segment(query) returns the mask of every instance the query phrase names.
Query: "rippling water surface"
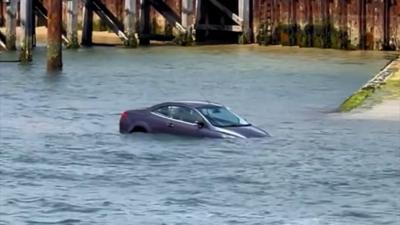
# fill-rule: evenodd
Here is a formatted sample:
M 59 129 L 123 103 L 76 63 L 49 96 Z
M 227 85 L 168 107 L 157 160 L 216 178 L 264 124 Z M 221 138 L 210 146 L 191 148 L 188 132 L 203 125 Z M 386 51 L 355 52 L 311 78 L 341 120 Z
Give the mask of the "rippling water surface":
M 0 62 L 0 224 L 166 224 L 243 224 L 338 225 L 399 224 L 400 168 L 400 121 L 350 120 L 332 113 L 343 99 L 366 81 L 388 61 L 381 53 L 344 52 L 325 50 L 270 49 L 253 46 L 186 47 L 156 47 L 135 49 L 109 48 L 98 48 L 64 51 L 64 69 L 60 75 L 45 74 L 45 49 L 40 47 L 35 50 L 34 62 L 29 66 Z M 207 99 L 225 104 L 244 117 L 271 133 L 272 137 L 264 139 L 230 140 L 198 139 L 161 135 L 119 135 L 118 130 L 119 113 L 127 109 L 148 106 L 164 100 Z M 2 53 L 0 59 L 15 57 Z

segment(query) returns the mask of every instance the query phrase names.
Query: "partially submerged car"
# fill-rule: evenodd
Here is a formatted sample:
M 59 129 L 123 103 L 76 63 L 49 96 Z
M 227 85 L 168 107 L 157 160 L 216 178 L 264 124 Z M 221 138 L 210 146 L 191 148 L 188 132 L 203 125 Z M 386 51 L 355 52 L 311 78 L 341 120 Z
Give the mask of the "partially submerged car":
M 214 103 L 198 101 L 179 101 L 177 102 L 167 102 L 155 105 L 151 107 L 143 109 L 125 111 L 121 115 L 119 125 L 119 129 L 121 133 L 145 132 L 148 133 L 166 133 L 180 135 L 186 135 L 200 137 L 225 138 L 238 138 L 261 137 L 269 136 L 267 132 L 252 125 L 231 111 L 226 107 L 222 105 Z

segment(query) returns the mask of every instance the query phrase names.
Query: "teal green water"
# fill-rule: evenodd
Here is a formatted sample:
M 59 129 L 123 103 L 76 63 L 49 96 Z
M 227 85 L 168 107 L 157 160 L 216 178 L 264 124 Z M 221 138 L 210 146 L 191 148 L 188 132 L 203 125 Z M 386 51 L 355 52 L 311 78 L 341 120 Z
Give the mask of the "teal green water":
M 400 121 L 350 120 L 333 113 L 342 101 L 383 67 L 387 63 L 386 54 L 370 52 L 348 52 L 312 49 L 278 49 L 253 46 L 217 46 L 185 48 L 169 46 L 132 49 L 98 47 L 64 52 L 64 68 L 60 74 L 50 75 L 45 72 L 45 50 L 42 46 L 35 50 L 32 65 L 0 62 L 0 224 L 262 224 L 346 225 L 398 224 L 399 215 L 400 157 L 399 152 Z M 125 110 L 153 105 L 164 100 L 213 100 L 228 106 L 251 122 L 268 131 L 273 137 L 264 139 L 230 140 L 196 139 L 163 135 L 119 135 L 118 130 L 119 113 Z M 1 52 L 0 59 L 12 59 L 15 55 Z

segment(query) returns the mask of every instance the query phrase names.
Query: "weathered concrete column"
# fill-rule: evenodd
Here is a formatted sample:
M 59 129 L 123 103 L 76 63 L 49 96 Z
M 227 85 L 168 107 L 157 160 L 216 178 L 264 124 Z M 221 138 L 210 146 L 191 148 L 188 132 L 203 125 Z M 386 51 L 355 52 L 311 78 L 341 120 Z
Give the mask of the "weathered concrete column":
M 62 0 L 50 0 L 48 6 L 48 15 L 47 50 L 47 71 L 54 71 L 61 70 L 62 66 Z
M 32 44 L 33 38 L 31 33 L 33 24 L 32 25 L 33 9 L 33 1 L 31 0 L 21 0 L 20 2 L 21 32 L 21 45 L 20 58 L 21 62 L 28 62 L 32 60 Z
M 67 5 L 68 10 L 67 11 L 67 39 L 70 40 L 70 45 L 69 43 L 68 48 L 77 48 L 79 47 L 78 36 L 77 29 L 78 31 L 78 0 L 68 0 Z
M 82 39 L 81 44 L 85 46 L 90 46 L 92 45 L 92 41 L 93 21 L 93 13 L 91 0 L 86 0 L 85 4 L 83 8 L 83 20 Z
M 182 26 L 186 29 L 186 33 L 182 34 L 180 40 L 182 45 L 186 45 L 191 43 L 194 41 L 193 30 L 194 26 L 193 22 L 194 21 L 189 19 L 192 18 L 193 12 L 193 0 L 181 0 L 181 22 Z
M 6 13 L 6 46 L 8 50 L 16 50 L 16 25 L 17 5 L 17 0 L 12 0 L 7 2 Z
M 182 0 L 181 3 L 182 4 L 181 11 L 181 23 L 183 27 L 187 29 L 191 24 L 188 20 L 189 18 L 189 14 L 193 13 L 192 12 L 192 1 L 190 0 Z
M 244 44 L 250 43 L 252 42 L 251 38 L 250 19 L 250 0 L 239 0 L 238 10 L 239 14 L 239 16 L 242 20 L 242 34 L 239 40 L 239 43 Z
M 124 20 L 125 32 L 128 38 L 128 41 L 125 41 L 124 44 L 127 47 L 137 47 L 138 43 L 138 37 L 136 29 L 136 1 L 134 0 L 125 0 L 125 10 L 124 8 L 125 15 Z

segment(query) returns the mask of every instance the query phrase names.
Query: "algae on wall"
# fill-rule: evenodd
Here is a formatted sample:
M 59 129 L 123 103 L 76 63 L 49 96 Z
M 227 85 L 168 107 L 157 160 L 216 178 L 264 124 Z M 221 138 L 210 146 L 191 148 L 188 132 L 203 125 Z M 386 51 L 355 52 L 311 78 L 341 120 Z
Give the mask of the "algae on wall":
M 314 47 L 323 48 L 346 49 L 355 49 L 355 46 L 352 46 L 346 29 L 340 30 L 334 27 L 331 23 L 322 24 L 306 24 L 303 29 L 297 24 L 280 24 L 273 29 L 272 31 L 268 31 L 268 26 L 266 23 L 262 23 L 259 27 L 259 31 L 256 37 L 256 41 L 261 45 L 281 44 L 287 46 Z

